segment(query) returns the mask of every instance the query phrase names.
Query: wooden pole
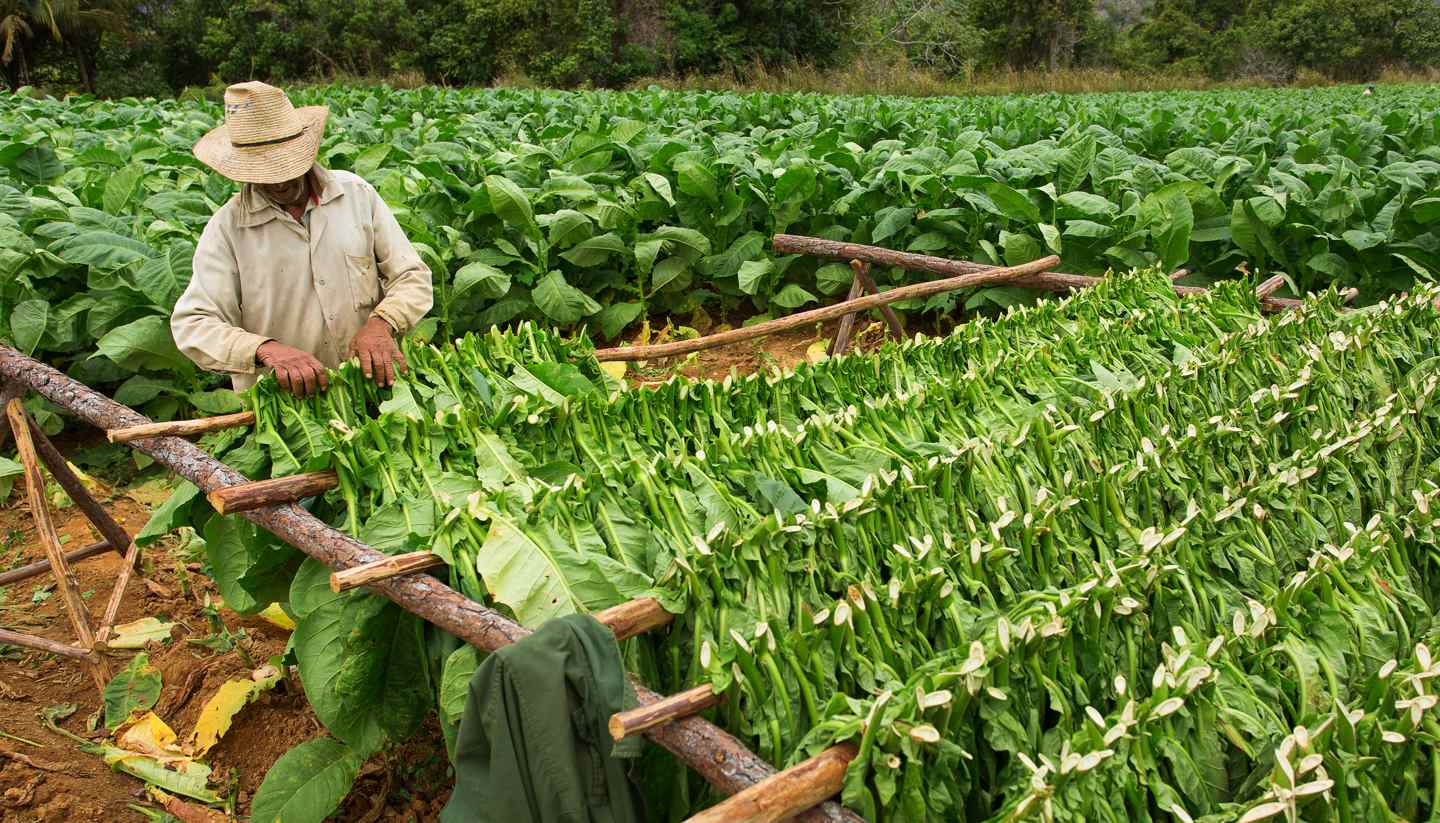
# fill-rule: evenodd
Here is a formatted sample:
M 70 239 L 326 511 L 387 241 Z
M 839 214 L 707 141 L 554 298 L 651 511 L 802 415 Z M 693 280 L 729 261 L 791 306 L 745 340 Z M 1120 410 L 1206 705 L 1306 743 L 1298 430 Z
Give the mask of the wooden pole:
M 1255 290 L 1256 295 L 1262 299 L 1268 298 L 1285 285 L 1285 279 L 1283 275 L 1273 275 L 1258 285 Z
M 850 313 L 841 317 L 832 344 L 830 354 L 835 357 L 843 354 L 848 344 L 856 319 L 855 313 Z M 856 271 L 844 302 L 850 302 L 861 296 L 864 287 L 858 276 L 858 267 L 866 265 L 860 261 L 851 261 L 851 267 Z
M 124 558 L 131 543 L 130 535 L 94 498 L 58 450 L 33 420 L 26 415 L 29 424 L 28 428 L 37 453 L 56 481 L 92 524 L 97 533 Z
M 629 361 L 669 357 L 743 341 L 789 329 L 837 318 L 853 312 L 871 309 L 901 300 L 924 297 L 943 292 L 1010 281 L 1037 274 L 1058 263 L 1059 257 L 1051 256 L 1016 267 L 990 268 L 940 280 L 900 287 L 880 294 L 864 296 L 856 299 L 694 339 L 664 344 L 615 348 L 595 350 L 594 356 L 601 361 Z
M 641 597 L 594 613 L 594 619 L 612 629 L 619 641 L 643 634 L 670 623 L 673 619 L 673 615 L 666 611 L 656 599 L 651 597 Z
M 855 744 L 843 743 L 825 750 L 813 757 L 779 773 L 765 781 L 755 785 L 688 819 L 687 823 L 777 823 L 791 818 L 797 813 L 837 794 L 842 789 L 846 768 L 858 753 Z
M 0 574 L 0 586 L 8 585 L 38 576 L 49 571 L 50 567 L 48 559 L 33 562 Z M 102 540 L 66 553 L 65 558 L 68 564 L 72 564 L 105 552 L 112 549 L 110 542 Z
M 279 504 L 293 503 L 338 487 L 338 478 L 333 469 L 241 483 L 223 487 L 210 492 L 206 497 L 214 509 L 222 515 L 249 511 Z
M 0 408 L 8 407 L 10 401 L 16 399 L 22 399 L 27 392 L 27 387 L 20 382 L 4 381 L 0 386 Z M 3 446 L 8 439 L 10 434 L 9 418 L 0 414 L 0 446 Z
M 254 413 L 249 411 L 196 419 L 143 424 L 139 425 L 107 430 L 106 435 L 110 443 L 126 443 L 143 438 L 165 436 L 190 436 L 225 429 L 252 425 L 256 419 Z
M 608 723 L 609 732 L 616 742 L 628 736 L 680 718 L 695 715 L 721 702 L 722 696 L 715 693 L 709 683 L 669 696 L 651 704 L 612 715 Z
M 0 644 L 6 644 L 64 656 L 79 659 L 89 659 L 93 656 L 84 650 L 79 648 L 46 638 L 12 631 L 0 628 Z
M 38 537 L 45 552 L 74 632 L 87 654 L 96 646 L 89 612 L 78 590 L 78 585 L 65 559 L 58 535 L 53 527 L 45 497 L 45 481 L 31 436 L 28 416 L 20 399 L 10 400 L 6 410 L 19 457 L 24 469 L 28 498 Z M 90 670 L 98 688 L 102 693 L 110 677 L 108 667 L 103 660 L 97 658 L 90 661 Z
M 107 605 L 103 613 L 99 628 L 96 634 L 96 644 L 103 649 L 108 641 L 118 614 L 124 595 L 139 555 L 139 544 L 132 541 L 123 562 Z
M 873 295 L 881 293 L 870 272 L 870 265 L 862 261 L 851 260 L 851 266 L 866 292 Z M 903 339 L 906 334 L 898 316 L 891 306 L 885 305 L 880 307 L 880 311 L 887 323 L 893 336 L 898 340 Z
M 333 592 L 340 593 L 379 581 L 419 572 L 433 567 L 445 565 L 444 559 L 427 549 L 404 554 L 389 556 L 376 561 L 355 566 L 332 573 L 330 577 L 330 587 Z
M 777 253 L 795 253 L 840 260 L 858 259 L 872 264 L 893 266 L 951 277 L 1001 269 L 968 261 L 959 261 L 861 244 L 847 243 L 812 237 L 783 234 L 776 234 L 771 244 Z M 1101 282 L 1100 277 L 1043 271 L 1012 278 L 1007 285 L 1061 292 L 1086 288 Z M 1294 307 L 1299 302 L 1266 296 L 1260 301 L 1266 311 L 1277 311 Z M 1205 287 L 1174 285 L 1173 289 L 1181 295 L 1204 293 Z
M 489 652 L 527 636 L 530 632 L 502 614 L 468 598 L 429 576 L 410 575 L 374 583 L 371 589 L 468 644 Z M 699 717 L 689 717 L 650 729 L 645 735 L 674 755 L 722 793 L 734 794 L 776 773 L 775 769 L 732 735 Z M 148 423 L 145 417 L 6 345 L 0 343 L 0 379 L 18 382 L 101 430 Z M 307 555 L 333 568 L 346 568 L 385 557 L 381 553 L 335 530 L 297 505 L 278 505 L 241 514 Z M 247 481 L 243 476 L 186 440 L 178 438 L 153 438 L 129 444 L 206 492 Z M 806 812 L 798 818 L 808 823 L 864 823 L 858 816 L 831 801 Z M 641 705 L 658 701 L 663 697 L 639 685 L 635 692 Z

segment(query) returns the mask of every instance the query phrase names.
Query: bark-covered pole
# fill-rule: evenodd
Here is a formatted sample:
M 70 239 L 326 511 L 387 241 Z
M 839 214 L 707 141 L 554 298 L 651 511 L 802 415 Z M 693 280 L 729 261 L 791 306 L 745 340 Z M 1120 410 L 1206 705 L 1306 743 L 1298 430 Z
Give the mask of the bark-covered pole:
M 435 579 L 424 575 L 412 575 L 372 583 L 371 589 L 467 643 L 489 652 L 528 636 L 530 630 L 469 599 Z M 647 737 L 665 748 L 722 792 L 732 795 L 777 773 L 775 769 L 729 734 L 701 718 L 691 717 L 648 730 Z M 0 379 L 21 383 L 95 427 L 106 430 L 150 423 L 149 419 L 6 345 L 0 344 Z M 295 504 L 284 504 L 240 514 L 303 552 L 337 570 L 385 558 L 384 554 L 339 532 Z M 129 445 L 207 492 L 249 480 L 184 439 L 165 437 L 137 441 Z M 830 801 L 799 816 L 798 820 L 861 823 L 860 817 Z M 642 704 L 658 701 L 662 696 L 639 687 L 636 694 Z

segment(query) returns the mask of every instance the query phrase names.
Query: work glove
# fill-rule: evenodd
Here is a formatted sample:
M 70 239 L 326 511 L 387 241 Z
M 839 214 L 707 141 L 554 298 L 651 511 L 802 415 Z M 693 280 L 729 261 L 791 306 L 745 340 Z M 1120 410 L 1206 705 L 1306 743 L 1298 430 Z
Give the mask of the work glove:
M 319 360 L 309 353 L 273 340 L 260 344 L 256 351 L 256 359 L 262 364 L 272 368 L 281 387 L 297 396 L 308 396 L 329 388 L 325 368 Z
M 394 339 L 392 329 L 385 320 L 377 316 L 371 316 L 355 336 L 350 345 L 348 355 L 357 358 L 362 371 L 366 377 L 374 380 L 377 386 L 387 387 L 392 384 L 397 373 L 405 373 L 408 368 L 404 357 Z

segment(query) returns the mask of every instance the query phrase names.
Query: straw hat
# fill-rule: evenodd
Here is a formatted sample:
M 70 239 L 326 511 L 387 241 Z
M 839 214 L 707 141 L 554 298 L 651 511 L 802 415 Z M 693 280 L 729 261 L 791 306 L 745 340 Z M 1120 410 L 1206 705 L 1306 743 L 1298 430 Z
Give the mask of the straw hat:
M 303 175 L 315 162 L 328 113 L 326 106 L 313 106 L 296 109 L 282 90 L 258 81 L 229 85 L 224 94 L 225 122 L 202 137 L 194 146 L 193 153 L 200 161 L 236 182 L 268 184 L 285 182 Z

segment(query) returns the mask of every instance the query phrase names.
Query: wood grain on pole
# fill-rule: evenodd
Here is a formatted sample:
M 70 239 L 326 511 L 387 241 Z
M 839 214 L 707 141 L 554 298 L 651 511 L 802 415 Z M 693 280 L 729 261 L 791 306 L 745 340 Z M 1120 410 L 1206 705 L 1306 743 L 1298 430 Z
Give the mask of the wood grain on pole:
M 657 599 L 650 597 L 640 597 L 600 611 L 593 614 L 596 620 L 610 628 L 619 640 L 623 640 L 646 633 L 672 622 L 674 616 L 664 609 Z
M 25 580 L 49 572 L 50 568 L 48 559 L 33 562 L 2 573 L 0 573 L 0 587 Z M 72 564 L 111 550 L 111 544 L 107 541 L 102 540 L 64 554 L 67 564 Z
M 279 504 L 293 503 L 338 487 L 338 476 L 332 469 L 240 483 L 227 486 L 208 492 L 207 498 L 214 509 L 222 515 L 249 511 Z
M 87 653 L 95 648 L 95 640 L 90 614 L 78 589 L 78 585 L 65 559 L 59 537 L 54 528 L 45 498 L 45 481 L 31 435 L 28 416 L 20 398 L 11 400 L 5 408 L 19 457 L 24 470 L 28 499 L 38 538 L 45 552 L 69 619 L 81 646 Z M 103 690 L 110 677 L 108 667 L 101 659 L 91 659 L 89 668 L 99 690 Z
M 502 614 L 468 598 L 428 575 L 410 575 L 373 583 L 370 589 L 472 646 L 490 652 L 529 635 L 530 631 Z M 647 731 L 646 736 L 675 756 L 721 792 L 732 795 L 776 773 L 775 769 L 733 736 L 701 717 L 683 718 Z M 9 346 L 0 343 L 0 379 L 19 382 L 98 429 L 111 429 L 150 422 L 145 417 Z M 382 553 L 330 527 L 297 505 L 277 505 L 240 514 L 306 554 L 333 568 L 342 569 L 383 558 Z M 245 477 L 182 438 L 152 438 L 128 444 L 206 492 L 245 482 Z M 831 801 L 804 813 L 798 818 L 807 823 L 862 823 L 861 817 Z M 641 705 L 661 700 L 661 696 L 643 687 L 635 688 Z
M 874 295 L 867 295 L 856 299 L 694 339 L 654 345 L 613 348 L 596 350 L 593 355 L 600 361 L 628 361 L 670 357 L 751 339 L 792 328 L 801 327 L 841 317 L 849 313 L 875 308 L 905 299 L 919 298 L 958 289 L 1000 283 L 1041 272 L 1059 262 L 1059 257 L 1050 256 L 1020 266 L 988 269 L 940 280 L 908 285 Z
M 29 391 L 24 384 L 17 381 L 4 381 L 0 386 L 0 409 L 8 407 L 10 400 L 21 399 Z M 10 435 L 10 427 L 8 417 L 0 413 L 0 447 L 7 442 Z
M 438 566 L 445 565 L 445 561 L 438 555 L 428 550 L 422 550 L 386 557 L 380 560 L 351 567 L 331 574 L 330 579 L 330 587 L 333 592 L 340 593 L 379 581 L 414 573 Z
M 843 743 L 824 750 L 819 754 L 737 794 L 688 819 L 687 823 L 777 823 L 791 818 L 797 813 L 839 793 L 843 785 L 845 770 L 859 752 L 854 744 Z
M 94 498 L 84 484 L 71 468 L 63 456 L 34 421 L 27 416 L 32 441 L 39 457 L 49 470 L 52 476 L 78 508 L 93 525 L 98 534 L 122 557 L 126 556 L 131 540 L 129 533 Z
M 6 644 L 78 659 L 85 659 L 92 658 L 91 654 L 80 648 L 38 636 L 0 629 L 0 644 Z
M 126 443 L 143 438 L 163 436 L 188 436 L 226 429 L 252 425 L 256 419 L 254 413 L 249 411 L 203 418 L 152 423 L 107 430 L 105 435 L 110 443 Z
M 132 541 L 122 564 L 110 597 L 101 619 L 100 626 L 96 634 L 96 644 L 101 648 L 105 647 L 111 635 L 125 592 L 139 556 L 139 544 Z
M 714 692 L 710 684 L 700 686 L 666 697 L 654 703 L 612 715 L 608 722 L 608 728 L 613 740 L 619 741 L 630 735 L 639 733 L 679 718 L 693 716 L 719 703 L 723 697 Z

